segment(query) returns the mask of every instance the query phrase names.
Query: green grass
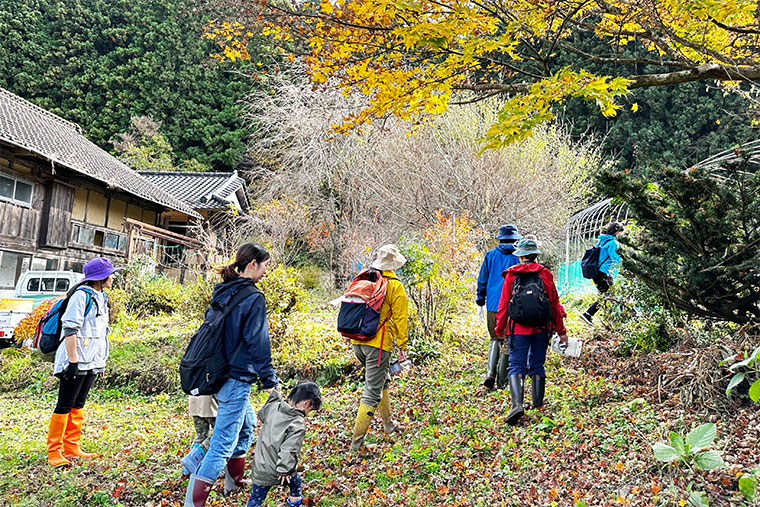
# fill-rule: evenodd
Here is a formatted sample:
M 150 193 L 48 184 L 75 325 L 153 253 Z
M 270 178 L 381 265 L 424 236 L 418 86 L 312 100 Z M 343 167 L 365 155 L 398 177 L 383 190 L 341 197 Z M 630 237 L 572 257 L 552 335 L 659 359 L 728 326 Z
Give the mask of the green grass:
M 374 420 L 366 441 L 375 447 L 371 452 L 357 455 L 347 452 L 363 379 L 358 371 L 341 369 L 352 361 L 347 343 L 329 338 L 329 311 L 315 312 L 315 323 L 294 325 L 284 340 L 313 340 L 314 348 L 300 356 L 294 344 L 274 343 L 278 372 L 290 366 L 297 376 L 328 375 L 332 381 L 323 391 L 324 409 L 307 420 L 308 433 L 301 457 L 306 495 L 317 505 L 573 505 L 579 500 L 589 505 L 655 504 L 674 505 L 685 498 L 686 481 L 678 477 L 673 488 L 665 485 L 674 480 L 671 470 L 655 463 L 650 446 L 667 432 L 658 408 L 631 394 L 631 389 L 583 370 L 578 361 L 549 356 L 546 406 L 540 411 L 530 410 L 516 428 L 504 424 L 510 403 L 508 391 L 485 392 L 481 386 L 487 347 L 484 325 L 463 316 L 439 346 L 440 359 L 410 369 L 391 384 L 392 412 L 406 430 L 393 438 L 382 433 L 380 420 Z M 27 505 L 174 505 L 182 503 L 185 485 L 180 476 L 179 460 L 192 438 L 192 424 L 186 413 L 186 399 L 169 379 L 154 392 L 145 387 L 159 378 L 152 370 L 164 368 L 167 380 L 173 375 L 178 353 L 196 324 L 169 317 L 157 317 L 138 322 L 123 320 L 115 327 L 111 362 L 106 380 L 97 384 L 87 404 L 83 447 L 103 455 L 65 470 L 52 470 L 46 465 L 45 439 L 57 383 L 49 374 L 50 366 L 15 352 L 2 354 L 2 378 L 15 379 L 30 374 L 18 389 L 0 394 L 0 504 Z M 219 480 L 211 496 L 218 506 L 243 505 L 247 493 L 223 499 Z M 285 492 L 277 488 L 270 494 L 269 505 L 278 505 Z M 112 373 L 116 367 L 136 372 L 132 379 Z M 257 409 L 264 403 L 265 393 L 256 392 L 252 400 Z M 716 486 L 727 477 L 713 474 L 710 485 Z M 654 492 L 652 481 L 662 484 L 662 491 Z M 526 383 L 526 399 L 530 398 L 530 383 Z

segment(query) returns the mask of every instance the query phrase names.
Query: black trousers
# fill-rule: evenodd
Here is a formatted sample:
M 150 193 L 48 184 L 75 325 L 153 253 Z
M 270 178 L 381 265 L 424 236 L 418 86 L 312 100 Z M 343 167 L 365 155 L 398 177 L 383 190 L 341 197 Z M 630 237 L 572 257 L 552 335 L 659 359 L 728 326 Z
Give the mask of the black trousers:
M 89 391 L 92 386 L 97 375 L 93 373 L 83 375 L 78 375 L 72 379 L 60 378 L 57 404 L 54 413 L 59 414 L 68 414 L 72 408 L 80 409 L 84 407 Z
M 592 279 L 596 286 L 600 294 L 604 294 L 608 292 L 614 283 L 611 275 L 602 272 L 600 272 Z M 586 312 L 589 316 L 593 316 L 598 311 L 599 307 L 598 301 L 595 301 L 588 309 Z

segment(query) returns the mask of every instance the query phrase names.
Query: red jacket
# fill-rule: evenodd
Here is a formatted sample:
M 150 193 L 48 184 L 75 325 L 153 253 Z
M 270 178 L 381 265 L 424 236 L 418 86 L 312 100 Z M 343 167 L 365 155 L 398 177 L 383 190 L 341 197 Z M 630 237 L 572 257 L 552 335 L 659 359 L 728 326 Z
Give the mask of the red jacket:
M 504 278 L 499 306 L 497 314 L 495 331 L 498 336 L 504 336 L 509 329 L 508 305 L 511 299 L 514 280 L 517 272 L 538 272 L 544 284 L 545 290 L 549 299 L 552 311 L 552 322 L 550 331 L 554 331 L 561 335 L 566 333 L 563 317 L 565 313 L 559 301 L 559 297 L 550 270 L 537 263 L 526 263 L 513 266 L 501 273 Z M 514 322 L 514 334 L 536 334 L 546 328 L 527 326 Z

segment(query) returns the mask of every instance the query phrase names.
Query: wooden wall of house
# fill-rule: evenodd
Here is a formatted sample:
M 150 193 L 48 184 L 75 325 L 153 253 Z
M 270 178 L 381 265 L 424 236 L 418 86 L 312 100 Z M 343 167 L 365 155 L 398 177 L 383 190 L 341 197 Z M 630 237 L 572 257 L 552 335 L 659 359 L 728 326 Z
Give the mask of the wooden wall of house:
M 36 245 L 41 212 L 45 198 L 45 186 L 34 179 L 31 168 L 14 162 L 12 170 L 10 161 L 0 156 L 0 171 L 12 177 L 21 179 L 33 185 L 31 206 L 0 200 L 0 236 L 4 236 L 1 242 L 5 248 L 20 248 L 25 249 L 32 248 Z
M 124 218 L 131 218 L 155 226 L 158 214 L 154 210 L 148 209 L 133 203 L 128 203 L 126 200 L 114 197 L 107 197 L 104 193 L 83 187 L 77 187 L 74 192 L 71 219 L 100 227 L 105 227 L 117 231 L 124 231 Z
M 42 247 L 63 249 L 68 247 L 72 232 L 72 224 L 71 220 L 74 197 L 74 188 L 51 180 L 46 186 L 45 193 L 45 199 L 40 227 L 39 246 Z

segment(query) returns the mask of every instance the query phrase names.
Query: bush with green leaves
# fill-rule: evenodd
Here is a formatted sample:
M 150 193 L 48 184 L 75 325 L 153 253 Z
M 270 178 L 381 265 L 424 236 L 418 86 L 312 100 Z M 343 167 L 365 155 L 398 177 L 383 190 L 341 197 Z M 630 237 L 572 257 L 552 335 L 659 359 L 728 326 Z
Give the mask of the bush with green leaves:
M 731 361 L 737 361 L 728 368 L 732 371 L 737 371 L 732 377 L 726 390 L 726 396 L 730 396 L 731 391 L 745 381 L 751 382 L 749 389 L 749 396 L 752 401 L 756 403 L 760 400 L 760 345 L 750 355 L 745 352 L 741 352 L 736 355 L 723 360 L 720 365 L 726 364 Z
M 140 314 L 147 314 L 154 315 L 160 313 L 170 313 L 180 308 L 186 299 L 184 287 L 174 280 L 163 275 L 156 275 L 138 286 L 134 287 L 129 293 L 128 308 L 133 312 Z
M 202 319 L 211 302 L 214 288 L 215 275 L 209 274 L 205 277 L 198 275 L 195 281 L 185 284 L 184 289 L 184 300 L 181 307 L 181 311 L 190 318 L 195 318 Z
M 420 338 L 439 340 L 448 328 L 448 324 L 454 315 L 472 307 L 466 303 L 472 299 L 472 294 L 476 281 L 476 272 L 481 255 L 475 247 L 477 233 L 472 223 L 466 216 L 450 217 L 437 213 L 435 222 L 427 229 L 422 237 L 402 237 L 397 245 L 408 261 L 396 272 L 405 286 L 408 297 L 411 301 L 409 321 L 410 335 Z
M 289 316 L 293 313 L 304 310 L 307 299 L 307 293 L 303 286 L 298 269 L 286 267 L 282 265 L 278 265 L 268 270 L 266 276 L 262 278 L 258 285 L 266 299 L 267 315 L 270 334 L 274 342 L 285 335 Z
M 654 293 L 642 282 L 624 270 L 621 270 L 620 276 L 616 281 L 612 291 L 603 297 L 601 319 L 610 332 L 620 338 L 616 352 L 622 355 L 648 354 L 668 350 L 677 340 L 672 331 L 680 319 L 677 311 L 669 310 L 658 295 Z
M 719 451 L 708 449 L 713 445 L 717 432 L 715 424 L 711 423 L 705 423 L 691 430 L 685 438 L 674 432 L 670 432 L 669 437 L 670 445 L 664 442 L 658 442 L 651 446 L 655 457 L 658 461 L 667 462 L 682 462 L 690 469 L 695 468 L 700 470 L 707 471 L 726 466 Z

